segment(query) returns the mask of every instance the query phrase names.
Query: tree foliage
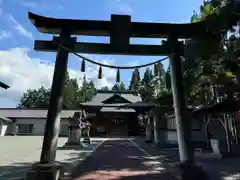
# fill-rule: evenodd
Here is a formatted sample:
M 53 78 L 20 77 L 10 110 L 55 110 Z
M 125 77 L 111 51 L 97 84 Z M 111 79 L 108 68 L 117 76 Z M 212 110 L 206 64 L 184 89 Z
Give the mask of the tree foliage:
M 131 79 L 129 85 L 129 90 L 136 91 L 138 91 L 141 83 L 139 79 L 137 78 L 136 77 L 135 71 L 133 71 L 132 74 Z
M 213 103 L 218 102 L 227 97 L 227 98 L 234 97 L 238 90 L 239 83 L 238 79 L 239 65 L 237 52 L 239 48 L 239 41 L 238 32 L 235 25 L 237 24 L 236 19 L 232 18 L 231 4 L 225 0 L 214 0 L 210 1 L 205 1 L 200 8 L 200 14 L 194 13 L 191 19 L 192 23 L 204 20 L 208 20 L 209 26 L 216 33 L 216 37 L 212 38 L 190 39 L 186 41 L 185 51 L 185 55 L 183 63 L 184 81 L 187 99 L 191 104 L 208 103 Z
M 239 57 L 240 53 L 239 46 L 240 45 L 238 28 L 237 26 L 238 19 L 232 15 L 233 7 L 229 0 L 214 0 L 210 1 L 204 1 L 203 5 L 200 6 L 200 13 L 194 12 L 190 20 L 193 23 L 199 22 L 205 19 L 210 31 L 216 32 L 214 37 L 205 37 L 188 39 L 185 41 L 184 58 L 182 58 L 183 84 L 184 82 L 185 93 L 188 104 L 194 105 L 215 103 L 227 98 L 238 98 L 240 81 L 240 69 Z M 152 100 L 162 105 L 172 105 L 171 79 L 170 68 L 165 69 L 160 67 L 159 77 L 152 81 L 154 85 L 154 91 Z
M 87 81 L 84 76 L 81 86 L 79 86 L 77 79 L 71 79 L 68 75 L 65 82 L 65 86 L 63 94 L 63 103 L 62 108 L 64 109 L 68 109 L 75 108 L 79 107 L 79 104 L 83 102 L 90 101 L 92 98 L 96 93 L 96 89 L 92 81 Z M 23 108 L 48 108 L 51 90 L 50 88 L 46 88 L 42 86 L 40 88 L 36 89 L 29 89 L 25 92 L 20 100 L 20 103 L 18 107 Z

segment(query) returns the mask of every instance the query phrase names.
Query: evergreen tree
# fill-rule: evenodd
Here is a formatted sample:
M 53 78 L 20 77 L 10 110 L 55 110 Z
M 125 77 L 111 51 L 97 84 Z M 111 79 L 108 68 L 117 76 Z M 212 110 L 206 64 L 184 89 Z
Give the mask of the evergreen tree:
M 23 95 L 20 100 L 20 104 L 17 106 L 20 108 L 47 108 L 49 104 L 50 93 L 50 89 L 45 88 L 45 87 L 42 86 L 38 89 L 28 89 Z
M 141 82 L 139 82 L 141 81 L 136 78 L 135 70 L 132 74 L 131 79 L 129 85 L 129 90 L 134 91 L 138 91 L 140 87 Z
M 146 101 L 150 101 L 152 99 L 154 88 L 152 82 L 154 76 L 153 75 L 151 70 L 149 69 L 151 68 L 147 68 L 143 76 L 143 78 L 141 82 L 142 86 L 143 89 L 141 94 L 144 100 Z
M 118 91 L 116 92 L 120 91 L 120 88 L 118 84 L 116 84 L 112 87 L 112 91 Z
M 78 108 L 80 103 L 88 101 L 90 101 L 96 93 L 96 89 L 92 81 L 88 82 L 84 76 L 83 81 L 81 87 L 81 89 L 78 84 L 77 79 L 71 79 L 68 74 L 67 76 L 65 86 L 63 94 L 63 101 L 62 108 L 65 109 Z M 40 88 L 36 89 L 28 89 L 23 95 L 20 100 L 20 104 L 17 106 L 20 108 L 48 108 L 49 104 L 50 95 L 51 89 L 48 89 L 42 86 Z
M 119 90 L 120 92 L 124 92 L 126 90 L 125 85 L 122 81 L 119 85 Z
M 78 96 L 79 87 L 78 86 L 77 79 L 69 79 L 67 84 L 64 90 L 63 97 L 63 107 L 64 109 L 68 109 L 76 107 L 78 98 L 77 96 Z
M 109 89 L 106 85 L 105 87 L 102 87 L 101 90 L 105 91 L 109 91 Z

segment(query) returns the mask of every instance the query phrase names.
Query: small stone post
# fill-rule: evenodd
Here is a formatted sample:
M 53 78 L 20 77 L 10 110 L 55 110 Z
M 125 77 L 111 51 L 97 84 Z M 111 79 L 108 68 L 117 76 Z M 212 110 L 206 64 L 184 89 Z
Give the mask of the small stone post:
M 10 131 L 11 135 L 15 136 L 17 134 L 18 130 L 18 124 L 17 126 L 16 122 L 14 122 L 10 124 L 11 129 L 10 127 L 10 129 L 11 133 Z
M 90 126 L 91 124 L 87 121 L 85 125 L 85 129 L 86 127 L 85 132 L 86 133 L 84 137 L 83 143 L 90 144 Z
M 146 126 L 146 141 L 144 142 L 148 143 L 151 143 L 152 141 L 152 125 L 151 118 L 147 116 L 146 118 L 145 116 Z
M 160 141 L 159 134 L 160 136 L 159 128 L 159 124 L 157 116 L 153 116 L 153 120 L 154 130 L 154 142 L 156 146 L 159 145 Z

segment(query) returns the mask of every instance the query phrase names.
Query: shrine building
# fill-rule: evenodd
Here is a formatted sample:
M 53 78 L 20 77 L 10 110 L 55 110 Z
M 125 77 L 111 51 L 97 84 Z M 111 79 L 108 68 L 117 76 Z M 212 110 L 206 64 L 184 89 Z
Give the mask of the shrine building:
M 135 108 L 126 108 L 125 106 L 133 103 L 142 102 L 141 98 L 136 92 L 128 91 L 123 92 L 109 91 L 103 91 L 99 90 L 94 98 L 90 102 L 82 103 L 81 105 L 82 109 L 86 110 L 87 113 L 95 114 L 95 116 L 92 116 L 90 121 L 92 125 L 91 128 L 91 133 L 93 136 L 106 135 L 112 135 L 116 136 L 121 135 L 129 136 L 140 135 L 139 117 L 138 119 L 139 111 Z
M 95 97 L 93 97 L 92 101 L 83 103 L 81 104 L 79 109 L 71 109 L 65 110 L 64 108 L 61 112 L 60 136 L 67 136 L 68 134 L 69 118 L 73 117 L 76 112 L 82 113 L 83 108 L 86 112 L 86 118 L 92 123 L 91 130 L 91 136 L 102 136 L 113 135 L 122 135 L 126 136 L 139 135 L 140 131 L 138 116 L 139 112 L 135 111 L 138 109 L 124 107 L 125 105 L 138 102 L 141 102 L 141 99 L 136 92 L 128 91 L 124 92 L 104 91 L 98 91 Z M 44 132 L 47 115 L 47 109 L 24 108 L 0 108 L 0 115 L 2 118 L 0 126 L 1 131 L 1 135 L 44 135 Z

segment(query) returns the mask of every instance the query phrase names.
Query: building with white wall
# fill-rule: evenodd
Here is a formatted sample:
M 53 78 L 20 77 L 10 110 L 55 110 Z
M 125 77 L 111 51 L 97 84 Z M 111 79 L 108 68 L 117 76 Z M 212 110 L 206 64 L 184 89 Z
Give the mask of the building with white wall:
M 13 123 L 14 122 L 10 119 L 5 117 L 1 117 L 0 115 L 0 136 L 4 136 L 6 133 L 8 126 L 9 125 Z
M 1 135 L 44 135 L 45 126 L 46 122 L 47 114 L 48 109 L 31 109 L 5 108 L 0 108 L 0 117 L 2 117 L 2 119 L 0 118 L 1 125 L 0 128 Z M 68 133 L 69 118 L 74 116 L 74 112 L 78 112 L 82 113 L 80 109 L 75 109 L 73 110 L 62 110 L 61 115 L 60 137 L 61 136 L 66 136 Z M 5 131 L 2 130 L 5 129 Z

